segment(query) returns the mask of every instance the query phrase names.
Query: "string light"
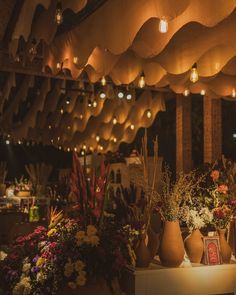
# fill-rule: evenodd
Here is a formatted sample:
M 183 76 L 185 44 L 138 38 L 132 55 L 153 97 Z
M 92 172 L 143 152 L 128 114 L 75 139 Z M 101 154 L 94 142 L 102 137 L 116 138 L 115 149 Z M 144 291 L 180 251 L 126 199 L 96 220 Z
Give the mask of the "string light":
M 145 77 L 143 73 L 142 73 L 139 80 L 138 84 L 140 88 L 144 88 L 146 83 L 145 82 Z
M 63 21 L 63 14 L 61 1 L 58 1 L 57 3 L 55 15 L 55 21 L 59 26 Z
M 93 102 L 93 107 L 96 108 L 97 106 L 97 101 L 95 99 Z
M 4 142 L 8 145 L 10 144 L 10 140 L 8 139 Z
M 232 97 L 235 98 L 236 96 L 236 91 L 234 87 L 232 90 Z
M 121 91 L 118 91 L 118 96 L 117 94 L 118 98 L 123 98 L 124 96 L 124 95 L 123 91 L 119 90 Z
M 71 128 L 71 126 L 68 125 L 67 128 L 69 131 Z
M 70 152 L 70 148 L 68 146 L 67 151 L 68 152 Z
M 88 103 L 88 107 L 91 107 L 92 106 L 92 102 L 89 98 Z
M 99 150 L 103 151 L 104 147 L 103 149 L 103 146 L 100 145 L 99 148 Z
M 47 127 L 50 129 L 52 129 L 52 126 L 50 125 Z
M 81 152 L 82 157 L 83 156 L 85 155 L 85 151 L 83 149 Z
M 197 68 L 197 64 L 195 63 L 191 69 L 190 76 L 190 81 L 194 83 L 198 81 L 199 78 Z
M 60 150 L 63 148 L 60 146 L 57 148 Z
M 132 129 L 133 131 L 135 127 L 132 123 L 130 126 L 131 131 Z
M 190 92 L 189 91 L 188 89 L 185 89 L 183 93 L 184 96 L 188 96 Z
M 70 102 L 70 97 L 67 97 L 66 100 L 66 104 L 68 104 L 69 106 Z
M 61 108 L 60 111 L 61 114 L 65 113 L 64 112 L 63 108 Z
M 112 122 L 113 122 L 114 125 L 118 124 L 117 123 L 117 119 L 118 118 L 114 117 Z
M 99 98 L 105 99 L 106 97 L 106 95 L 104 91 L 101 91 L 99 96 L 101 97 Z
M 81 113 L 79 117 L 82 121 L 83 118 L 83 115 Z
M 96 141 L 99 142 L 100 138 L 97 134 L 96 139 Z
M 78 64 L 78 57 L 76 56 L 74 57 L 73 58 L 73 62 L 74 64 Z
M 58 62 L 56 65 L 56 67 L 59 71 L 61 68 L 61 63 Z
M 76 148 L 75 146 L 74 151 L 77 152 L 77 147 Z
M 146 116 L 148 117 L 146 118 L 151 118 L 152 117 L 152 113 L 151 110 L 147 110 Z
M 162 17 L 159 22 L 159 32 L 162 33 L 167 33 L 168 29 L 168 22 L 166 18 Z
M 18 144 L 21 145 L 22 143 L 22 141 L 20 140 L 18 140 Z
M 82 146 L 83 150 L 86 150 L 86 144 L 83 144 L 83 148 Z
M 104 75 L 101 79 L 101 85 L 104 86 L 106 85 L 106 79 Z
M 115 136 L 113 139 L 114 144 L 115 143 L 117 142 L 117 138 Z
M 206 93 L 206 90 L 204 89 L 202 89 L 200 93 L 203 97 Z

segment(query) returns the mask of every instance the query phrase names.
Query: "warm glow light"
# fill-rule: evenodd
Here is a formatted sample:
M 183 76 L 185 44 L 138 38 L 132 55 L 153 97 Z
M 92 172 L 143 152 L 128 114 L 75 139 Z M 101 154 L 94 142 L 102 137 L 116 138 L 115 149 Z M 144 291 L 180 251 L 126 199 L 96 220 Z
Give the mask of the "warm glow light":
M 104 86 L 106 85 L 106 79 L 104 75 L 101 79 L 101 85 Z
M 235 98 L 236 96 L 236 91 L 234 87 L 232 90 L 232 97 Z
M 168 30 L 168 20 L 167 22 L 166 17 L 165 19 L 164 17 L 160 19 L 159 24 L 159 32 L 162 33 L 166 33 Z
M 152 113 L 151 110 L 147 110 L 147 114 L 146 112 L 147 118 L 151 118 L 152 117 Z
M 8 146 L 10 144 L 10 140 L 7 139 L 5 142 Z
M 90 99 L 88 101 L 88 107 L 91 107 L 92 105 L 92 103 Z
M 84 149 L 82 150 L 86 150 L 86 145 L 84 143 L 82 148 Z
M 204 96 L 206 94 L 206 90 L 204 89 L 202 89 L 200 93 L 200 94 Z
M 118 98 L 123 98 L 124 97 L 124 93 L 121 91 L 119 91 L 118 94 Z
M 96 141 L 99 142 L 100 138 L 99 136 L 96 136 Z
M 20 146 L 22 143 L 22 141 L 19 140 L 18 143 Z
M 196 63 L 191 69 L 190 77 L 190 81 L 194 83 L 198 81 L 198 77 L 199 79 Z
M 58 136 L 57 140 L 59 141 L 60 140 L 60 136 Z
M 55 142 L 53 141 L 55 140 L 51 139 L 51 143 Z
M 82 156 L 86 155 L 85 154 L 84 150 L 82 150 L 81 153 Z
M 63 21 L 63 16 L 62 12 L 63 14 L 62 8 L 61 1 L 58 1 L 55 14 L 55 21 L 59 26 Z
M 101 91 L 99 96 L 101 96 L 99 97 L 103 99 L 107 97 L 106 96 L 105 92 Z
M 67 97 L 66 102 L 66 104 L 70 104 L 70 97 Z
M 61 114 L 65 113 L 64 112 L 63 108 L 61 108 L 60 111 Z
M 92 146 L 90 146 L 89 149 L 91 151 L 93 151 L 94 150 Z
M 56 67 L 59 71 L 61 68 L 61 63 L 57 63 L 56 66 Z
M 70 148 L 68 146 L 67 151 L 68 152 L 70 152 Z
M 99 150 L 103 151 L 101 150 L 103 150 L 103 146 L 100 145 L 99 148 Z
M 190 92 L 189 91 L 188 89 L 185 89 L 183 93 L 184 96 L 188 96 Z
M 53 127 L 50 125 L 47 127 L 50 129 Z
M 83 115 L 81 113 L 79 117 L 82 121 L 83 118 Z
M 58 147 L 60 151 L 62 148 L 61 146 Z
M 76 148 L 75 146 L 74 151 L 77 152 L 77 147 Z
M 117 123 L 117 118 L 115 116 L 113 119 L 113 124 L 116 125 Z
M 114 144 L 115 143 L 117 142 L 117 138 L 115 136 L 113 139 Z
M 73 58 L 73 62 L 74 64 L 78 64 L 78 57 L 76 56 L 74 57 Z
M 127 92 L 126 98 L 127 100 L 131 100 L 132 98 L 132 93 L 130 91 L 128 94 Z
M 95 99 L 93 102 L 93 107 L 96 108 L 97 106 L 97 101 Z
M 135 127 L 132 123 L 130 126 L 131 131 L 132 129 L 133 131 Z
M 67 129 L 70 130 L 71 128 L 71 126 L 67 126 Z
M 140 88 L 144 88 L 145 84 L 145 78 L 143 73 L 140 77 L 138 84 Z

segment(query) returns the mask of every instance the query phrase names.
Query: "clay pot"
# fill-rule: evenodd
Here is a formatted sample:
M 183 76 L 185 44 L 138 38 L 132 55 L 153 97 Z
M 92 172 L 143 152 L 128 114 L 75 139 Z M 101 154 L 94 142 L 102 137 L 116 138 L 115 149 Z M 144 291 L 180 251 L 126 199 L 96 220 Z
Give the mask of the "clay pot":
M 229 245 L 226 240 L 225 233 L 226 235 L 226 229 L 218 229 L 217 231 L 219 236 L 220 248 L 221 256 L 223 264 L 224 263 L 230 263 L 232 251 Z
M 146 233 L 141 233 L 139 237 L 139 241 L 136 250 L 135 248 L 136 260 L 136 266 L 141 267 L 148 267 L 152 259 L 150 252 L 146 244 Z
M 204 248 L 202 237 L 203 237 L 199 229 L 195 229 L 188 235 L 184 241 L 184 243 L 185 249 L 190 261 L 193 263 L 200 263 L 202 259 Z
M 179 222 L 177 221 L 166 221 L 164 224 L 164 228 L 161 240 L 159 257 L 162 265 L 168 267 L 178 267 L 182 262 L 184 258 L 184 245 L 180 229 Z

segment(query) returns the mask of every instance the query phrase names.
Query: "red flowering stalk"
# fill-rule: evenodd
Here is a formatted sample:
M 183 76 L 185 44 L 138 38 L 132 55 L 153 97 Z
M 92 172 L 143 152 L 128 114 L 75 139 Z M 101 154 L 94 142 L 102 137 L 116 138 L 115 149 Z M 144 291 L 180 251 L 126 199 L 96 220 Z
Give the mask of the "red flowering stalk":
M 228 206 L 224 205 L 223 206 L 215 208 L 212 210 L 213 216 L 213 223 L 217 229 L 218 228 L 223 229 L 227 227 L 231 219 L 232 213 L 232 211 Z

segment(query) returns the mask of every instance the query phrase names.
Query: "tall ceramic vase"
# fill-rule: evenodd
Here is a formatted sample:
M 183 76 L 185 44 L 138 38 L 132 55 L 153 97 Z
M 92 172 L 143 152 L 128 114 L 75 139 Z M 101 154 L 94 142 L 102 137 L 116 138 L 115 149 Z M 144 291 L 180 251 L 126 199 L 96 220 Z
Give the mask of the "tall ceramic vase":
M 184 241 L 184 243 L 185 249 L 190 261 L 194 263 L 200 263 L 203 255 L 204 246 L 203 245 L 203 237 L 199 229 L 194 229 L 186 238 Z
M 141 233 L 139 237 L 139 241 L 136 250 L 135 248 L 136 260 L 136 266 L 141 267 L 148 267 L 150 263 L 152 258 L 149 250 L 146 244 L 146 231 L 145 233 Z
M 178 267 L 182 262 L 184 258 L 184 245 L 183 241 L 179 224 L 179 221 L 166 221 L 164 225 L 163 235 L 162 235 L 160 247 L 160 255 L 159 253 L 160 260 L 163 266 L 170 267 Z
M 226 240 L 226 235 L 225 237 L 226 231 L 226 229 L 219 229 L 217 230 L 219 237 L 220 247 L 222 262 L 225 263 L 230 263 L 231 256 L 232 252 L 230 247 Z

